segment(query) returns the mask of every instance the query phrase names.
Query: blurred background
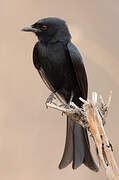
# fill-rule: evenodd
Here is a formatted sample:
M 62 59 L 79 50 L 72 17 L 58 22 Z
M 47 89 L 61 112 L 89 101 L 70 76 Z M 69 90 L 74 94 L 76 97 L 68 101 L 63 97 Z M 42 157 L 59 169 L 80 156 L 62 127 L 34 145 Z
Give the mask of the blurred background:
M 87 70 L 89 82 L 89 97 L 91 97 L 91 92 L 96 91 L 102 94 L 107 101 L 110 89 L 113 91 L 111 106 L 106 125 L 106 130 L 111 142 L 112 142 L 116 159 L 119 165 L 119 142 L 117 133 L 119 132 L 119 121 L 118 117 L 119 97 L 119 45 L 119 1 L 117 0 L 82 0 L 64 0 L 49 0 L 1 0 L 0 13 L 0 32 L 0 58 L 1 62 L 0 67 L 0 179 L 5 180 L 48 180 L 67 180 L 77 180 L 81 179 L 86 180 L 105 180 L 106 178 L 103 172 L 95 173 L 91 171 L 83 165 L 76 170 L 72 170 L 70 166 L 62 170 L 58 170 L 58 165 L 61 159 L 64 147 L 65 140 L 66 126 L 65 116 L 53 109 L 46 109 L 45 105 L 45 101 L 49 94 L 50 93 L 43 83 L 32 63 L 32 50 L 34 45 L 37 40 L 33 34 L 19 31 L 24 27 L 32 24 L 39 19 L 44 17 L 53 16 L 61 18 L 66 20 L 72 33 L 72 41 L 76 44 L 82 55 Z

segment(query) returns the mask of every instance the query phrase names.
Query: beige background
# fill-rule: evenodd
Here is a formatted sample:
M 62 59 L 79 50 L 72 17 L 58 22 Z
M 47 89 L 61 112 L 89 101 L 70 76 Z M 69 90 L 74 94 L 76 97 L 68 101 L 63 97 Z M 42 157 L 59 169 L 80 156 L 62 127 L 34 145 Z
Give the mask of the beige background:
M 102 171 L 97 174 L 92 172 L 87 168 L 82 165 L 78 170 L 73 171 L 70 166 L 62 170 L 58 170 L 58 164 L 62 155 L 64 146 L 66 122 L 59 112 L 49 109 L 47 110 L 44 104 L 49 92 L 41 80 L 32 63 L 32 51 L 34 44 L 36 41 L 36 37 L 30 33 L 24 33 L 19 30 L 24 27 L 31 24 L 42 17 L 53 16 L 59 17 L 65 19 L 69 24 L 72 34 L 73 40 L 79 49 L 85 62 L 89 80 L 89 97 L 92 91 L 96 90 L 107 99 L 109 91 L 113 90 L 113 95 L 110 112 L 108 118 L 106 128 L 111 141 L 114 147 L 116 158 L 119 165 L 119 142 L 118 138 L 119 126 L 118 112 L 119 102 L 119 44 L 119 1 L 117 0 L 65 0 L 50 0 L 1 0 L 0 13 L 0 57 L 1 62 L 0 67 L 0 180 L 56 180 L 77 180 L 81 179 L 85 180 L 106 179 Z

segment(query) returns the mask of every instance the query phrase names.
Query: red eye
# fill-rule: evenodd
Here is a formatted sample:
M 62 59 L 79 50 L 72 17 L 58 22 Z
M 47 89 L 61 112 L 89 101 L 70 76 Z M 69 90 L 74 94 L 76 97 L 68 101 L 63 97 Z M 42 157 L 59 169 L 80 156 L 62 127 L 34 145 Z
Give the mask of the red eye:
M 43 31 L 47 30 L 47 26 L 45 25 L 43 25 L 39 28 Z

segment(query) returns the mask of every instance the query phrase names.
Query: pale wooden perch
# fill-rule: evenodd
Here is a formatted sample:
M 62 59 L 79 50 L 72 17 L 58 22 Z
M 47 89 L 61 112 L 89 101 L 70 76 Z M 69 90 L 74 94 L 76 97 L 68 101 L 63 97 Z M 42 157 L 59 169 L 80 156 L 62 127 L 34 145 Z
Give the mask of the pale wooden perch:
M 84 99 L 80 98 L 80 99 L 84 104 L 82 109 L 78 107 L 72 102 L 70 104 L 69 108 L 67 109 L 65 105 L 63 105 L 53 102 L 54 101 L 54 97 L 52 102 L 46 104 L 47 106 L 58 110 L 73 118 L 72 119 L 81 125 L 85 128 L 86 128 L 93 138 L 94 141 L 97 149 L 98 153 L 97 152 L 99 162 L 99 166 L 104 168 L 105 171 L 108 178 L 112 180 L 119 180 L 119 170 L 117 166 L 116 162 L 114 158 L 112 145 L 111 144 L 108 138 L 104 129 L 105 120 L 107 116 L 109 107 L 111 100 L 111 92 L 107 104 L 105 104 L 103 99 L 102 96 L 99 96 L 99 103 L 98 100 L 98 94 L 95 92 L 93 92 L 92 95 L 92 100 L 85 101 Z

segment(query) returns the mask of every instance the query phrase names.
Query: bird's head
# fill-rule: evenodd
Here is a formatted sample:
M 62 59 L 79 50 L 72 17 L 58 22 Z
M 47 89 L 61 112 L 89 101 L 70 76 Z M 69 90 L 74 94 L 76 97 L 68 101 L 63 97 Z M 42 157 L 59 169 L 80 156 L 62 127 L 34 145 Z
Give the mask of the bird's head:
M 60 18 L 48 17 L 50 18 L 45 18 L 38 21 L 32 25 L 28 27 L 23 28 L 22 31 L 31 32 L 35 33 L 39 40 L 46 42 L 50 41 L 54 42 L 52 41 L 69 41 L 71 38 L 71 36 L 67 26 L 64 20 L 58 19 Z

